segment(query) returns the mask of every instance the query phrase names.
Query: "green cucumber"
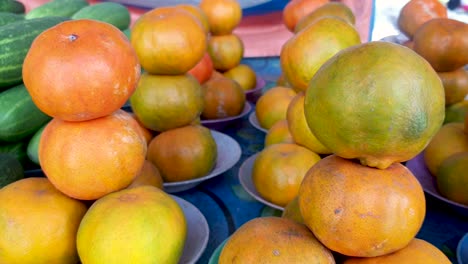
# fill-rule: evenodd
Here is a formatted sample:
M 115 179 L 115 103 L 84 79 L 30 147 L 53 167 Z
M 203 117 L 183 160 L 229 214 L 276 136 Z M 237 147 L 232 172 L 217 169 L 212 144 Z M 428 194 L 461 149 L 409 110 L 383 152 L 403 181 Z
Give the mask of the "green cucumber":
M 130 12 L 127 7 L 121 4 L 112 2 L 103 2 L 84 7 L 70 17 L 73 19 L 91 19 L 109 23 L 113 25 L 121 30 L 123 30 L 129 27 L 131 20 Z
M 36 132 L 31 138 L 28 143 L 27 150 L 27 155 L 29 159 L 30 160 L 37 165 L 40 165 L 39 162 L 38 152 L 40 139 L 43 131 L 47 125 L 49 123 L 46 123 L 38 130 Z
M 28 142 L 26 141 L 21 141 L 17 142 L 11 143 L 4 142 L 0 142 L 0 153 L 6 154 L 10 154 L 16 157 L 22 164 L 26 164 L 29 159 L 28 160 L 27 152 L 27 148 Z
M 82 8 L 90 4 L 85 0 L 54 0 L 49 2 L 48 2 L 37 7 L 31 10 L 25 15 L 25 19 L 29 19 L 55 16 L 66 17 L 70 18 L 71 16 Z
M 22 66 L 25 58 L 34 39 L 41 33 L 49 28 L 70 19 L 61 17 L 48 17 L 46 18 L 41 18 L 17 21 L 0 27 L 0 92 L 4 88 L 19 84 L 22 82 Z
M 5 12 L 7 12 L 19 14 L 24 14 L 25 12 L 25 7 L 23 3 L 15 0 L 0 0 L 0 11 Z
M 21 163 L 20 162 L 16 157 L 10 154 L 0 153 L 0 188 L 1 188 L 7 185 L 23 178 L 24 178 L 24 170 Z
M 19 21 L 24 19 L 24 16 L 22 15 L 8 12 L 4 12 L 0 11 L 0 26 L 1 26 L 14 22 Z
M 0 141 L 9 142 L 17 142 L 23 140 L 32 135 L 46 123 L 52 119 L 52 118 L 41 111 L 34 103 L 29 93 L 23 84 L 14 87 L 0 93 Z

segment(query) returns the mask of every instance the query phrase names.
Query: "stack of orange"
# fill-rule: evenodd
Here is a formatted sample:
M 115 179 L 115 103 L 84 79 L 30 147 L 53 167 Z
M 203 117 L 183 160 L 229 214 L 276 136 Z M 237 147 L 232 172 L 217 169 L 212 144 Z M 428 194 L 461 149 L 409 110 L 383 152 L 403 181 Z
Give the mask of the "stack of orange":
M 45 113 L 53 117 L 42 132 L 38 149 L 40 165 L 46 177 L 33 177 L 20 180 L 2 188 L 0 195 L 0 249 L 0 263 L 78 263 L 113 263 L 116 259 L 126 262 L 133 260 L 139 262 L 178 259 L 181 255 L 186 234 L 185 217 L 179 205 L 168 195 L 158 188 L 151 186 L 126 189 L 140 174 L 145 161 L 147 146 L 142 127 L 130 114 L 120 109 L 134 92 L 140 77 L 140 66 L 136 53 L 125 35 L 117 28 L 107 23 L 85 19 L 64 22 L 43 32 L 34 40 L 24 61 L 23 70 L 24 82 L 35 104 Z M 145 244 L 140 241 L 155 241 L 155 233 L 171 229 L 164 239 L 165 252 L 152 254 L 154 245 Z M 157 217 L 159 219 L 141 230 L 143 222 Z M 124 232 L 127 238 L 124 242 L 114 236 L 123 237 L 116 230 Z M 175 224 L 179 228 L 166 228 Z M 127 243 L 133 245 L 129 251 Z M 127 235 L 138 234 L 132 238 Z M 142 234 L 148 234 L 142 240 Z
M 201 177 L 209 173 L 215 164 L 217 153 L 216 143 L 209 129 L 198 124 L 202 113 L 205 108 L 204 93 L 199 80 L 189 73 L 203 58 L 207 54 L 208 40 L 208 26 L 204 12 L 198 6 L 188 5 L 171 6 L 155 8 L 142 15 L 135 23 L 131 31 L 131 42 L 145 71 L 140 79 L 135 92 L 130 99 L 131 107 L 136 117 L 144 127 L 158 134 L 151 139 L 148 145 L 147 159 L 157 168 L 165 182 L 181 181 Z

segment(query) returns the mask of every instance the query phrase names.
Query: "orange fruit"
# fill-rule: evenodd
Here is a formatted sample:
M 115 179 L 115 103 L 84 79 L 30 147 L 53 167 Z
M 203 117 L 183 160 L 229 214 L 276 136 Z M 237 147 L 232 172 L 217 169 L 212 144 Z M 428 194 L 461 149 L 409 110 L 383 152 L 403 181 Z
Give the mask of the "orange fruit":
M 320 156 L 306 148 L 296 144 L 284 143 L 278 143 L 266 147 L 258 153 L 253 165 L 252 172 L 252 180 L 255 187 L 260 196 L 266 200 L 280 206 L 284 207 L 293 199 L 297 196 L 302 180 L 309 169 L 320 160 Z
M 468 64 L 468 24 L 459 20 L 446 18 L 434 18 L 421 25 L 415 33 L 413 37 L 413 50 L 427 60 L 436 71 L 443 72 L 453 71 L 461 68 Z M 441 39 L 445 40 L 442 43 Z
M 382 41 L 374 41 L 354 46 L 342 51 L 325 63 L 312 79 L 306 91 L 305 104 L 305 114 L 309 127 L 320 142 L 338 156 L 351 159 L 356 158 L 364 165 L 384 169 L 394 162 L 402 162 L 411 159 L 422 151 L 442 125 L 445 111 L 444 89 L 439 77 L 427 61 L 409 49 L 401 45 Z
M 23 65 L 23 81 L 37 107 L 47 115 L 69 121 L 84 121 L 108 115 L 123 106 L 134 91 L 140 76 L 140 67 L 137 56 L 126 36 L 117 28 L 107 23 L 91 20 L 82 19 L 63 22 L 41 33 L 33 42 L 25 58 Z
M 304 92 L 300 92 L 293 98 L 288 107 L 286 115 L 287 122 L 289 130 L 294 142 L 297 144 L 307 148 L 316 153 L 321 154 L 330 154 L 331 152 L 328 148 L 323 145 L 315 136 L 308 126 L 307 121 L 305 116 L 304 107 L 305 96 Z
M 209 129 L 200 125 L 190 125 L 165 131 L 157 135 L 150 143 L 148 147 L 147 159 L 155 165 L 159 170 L 165 182 L 175 182 L 189 180 L 201 177 L 206 175 L 214 168 L 217 157 L 217 145 Z
M 435 0 L 410 0 L 402 7 L 398 15 L 397 22 L 398 28 L 406 35 L 411 39 L 416 31 L 421 25 L 430 20 L 436 18 L 447 18 L 447 9 L 441 1 Z
M 446 106 L 445 111 L 445 115 L 444 124 L 452 122 L 458 122 L 463 123 L 466 115 L 468 112 L 468 100 L 462 100 L 462 101 Z
M 213 64 L 214 69 L 223 72 L 233 68 L 240 64 L 244 54 L 244 47 L 242 39 L 238 35 L 234 34 L 230 34 L 226 35 L 216 36 L 211 36 L 208 41 L 208 51 L 211 57 Z
M 224 76 L 232 79 L 239 83 L 242 88 L 246 91 L 256 88 L 257 82 L 257 78 L 256 73 L 252 67 L 246 64 L 240 64 L 235 67 L 230 69 L 223 73 Z
M 76 247 L 76 233 L 81 220 L 87 209 L 83 203 L 67 196 L 55 188 L 46 177 L 32 177 L 16 181 L 0 189 L 0 245 L 0 263 L 18 264 L 33 263 L 79 263 Z
M 204 96 L 204 108 L 202 112 L 201 117 L 205 119 L 217 119 L 236 116 L 242 112 L 246 103 L 246 96 L 241 86 L 235 81 L 226 77 L 221 77 L 208 80 L 208 81 L 203 84 Z
M 207 51 L 199 62 L 192 68 L 188 71 L 188 73 L 195 77 L 199 82 L 201 84 L 205 83 L 206 81 L 210 79 L 214 70 L 214 68 L 213 63 L 209 54 L 208 51 Z
M 326 3 L 330 2 L 330 0 L 290 0 L 285 6 L 282 11 L 283 15 L 283 22 L 289 31 L 294 32 L 294 29 L 299 21 L 304 17 Z
M 144 185 L 150 185 L 156 187 L 160 189 L 163 189 L 163 179 L 159 171 L 155 165 L 151 162 L 147 160 L 145 160 L 143 164 L 143 166 L 140 171 L 129 186 L 126 187 L 129 188 L 133 188 Z
M 161 7 L 153 9 L 145 13 L 136 20 L 131 30 L 131 42 L 137 54 L 142 67 L 147 72 L 151 74 L 170 75 L 180 75 L 186 73 L 200 61 L 205 53 L 207 48 L 207 35 L 200 21 L 189 12 L 181 8 L 170 6 L 172 7 Z
M 335 155 L 330 155 L 317 162 L 307 173 L 300 188 L 298 196 L 300 211 L 305 223 L 318 239 L 329 249 L 348 256 L 365 257 L 373 257 L 392 253 L 407 246 L 421 228 L 425 216 L 426 204 L 423 190 L 417 179 L 406 167 L 399 163 L 395 163 L 385 169 L 379 169 L 361 165 L 354 160 L 344 159 Z
M 185 215 L 178 203 L 169 195 L 155 186 L 140 186 L 135 188 L 121 190 L 110 194 L 94 202 L 81 221 L 77 234 L 77 250 L 82 263 L 96 264 L 101 263 L 178 263 L 183 250 L 187 235 L 187 225 Z
M 259 217 L 248 221 L 235 231 L 229 238 L 221 251 L 219 258 L 219 264 L 238 263 L 248 264 L 261 263 L 293 263 L 300 264 L 311 263 L 312 259 L 315 263 L 334 264 L 335 260 L 330 250 L 323 246 L 305 226 L 292 220 L 284 218 L 271 216 L 269 217 Z
M 129 112 L 130 116 L 132 117 L 137 121 L 138 127 L 142 134 L 144 138 L 146 143 L 149 144 L 149 143 L 154 136 L 152 131 L 147 128 L 139 121 L 137 117 L 133 112 Z
M 118 110 L 111 115 L 87 121 L 77 122 L 64 121 L 56 118 L 52 119 L 43 130 L 40 140 L 38 153 L 41 167 L 47 177 L 56 188 L 70 197 L 83 200 L 95 200 L 107 194 L 127 187 L 133 180 L 142 168 L 147 149 L 146 141 L 141 133 L 135 120 L 126 111 Z
M 319 7 L 305 16 L 299 20 L 294 29 L 295 34 L 296 33 L 311 24 L 324 17 L 332 16 L 335 17 L 340 18 L 344 20 L 352 25 L 355 25 L 355 16 L 352 10 L 345 4 L 341 2 L 328 2 Z
M 179 4 L 175 6 L 175 7 L 184 9 L 190 13 L 198 19 L 203 27 L 204 30 L 207 34 L 210 33 L 210 28 L 208 18 L 204 11 L 202 10 L 200 6 L 192 4 Z
M 298 200 L 298 196 L 297 196 L 291 200 L 284 208 L 283 213 L 282 211 L 281 217 L 290 219 L 302 224 L 304 223 L 304 221 L 300 212 L 299 204 Z
M 391 264 L 395 263 L 406 264 L 450 264 L 451 262 L 443 252 L 439 249 L 430 243 L 422 239 L 414 238 L 407 246 L 393 253 L 381 256 L 368 258 L 349 258 L 344 260 L 343 264 Z
M 468 94 L 468 71 L 463 68 L 458 69 L 453 71 L 447 72 L 437 72 L 442 81 L 444 87 L 445 95 L 445 105 L 451 105 L 463 101 Z
M 189 74 L 177 75 L 155 75 L 144 73 L 140 79 L 136 90 L 130 99 L 130 104 L 133 111 L 142 124 L 149 129 L 155 131 L 159 132 L 182 126 L 188 125 L 200 116 L 204 108 L 202 87 L 195 77 Z
M 231 34 L 234 29 L 238 26 L 241 21 L 242 17 L 242 9 L 238 1 L 234 0 L 201 0 L 199 3 L 200 8 L 204 11 L 208 19 L 211 34 L 216 36 L 221 35 L 226 35 Z
M 439 168 L 444 160 L 456 153 L 468 151 L 468 139 L 465 132 L 463 123 L 447 123 L 440 128 L 431 140 L 424 150 L 423 154 L 424 156 L 424 161 L 426 166 L 433 176 L 436 176 Z
M 268 130 L 264 140 L 264 145 L 265 147 L 278 143 L 294 143 L 294 141 L 291 134 L 289 130 L 288 123 L 286 119 L 282 119 L 274 123 Z
M 468 205 L 468 151 L 456 153 L 450 156 L 443 161 L 439 167 L 436 173 L 437 181 L 437 188 L 439 193 L 450 200 L 466 205 Z
M 260 126 L 266 129 L 270 129 L 277 121 L 281 120 L 286 119 L 287 108 L 294 97 L 296 93 L 293 89 L 279 86 L 276 86 L 271 88 L 262 94 L 258 100 L 256 104 L 255 113 Z
M 280 62 L 281 68 L 285 77 L 295 90 L 300 91 L 304 91 L 307 87 L 310 80 L 318 70 L 327 60 L 340 51 L 348 47 L 356 45 L 361 43 L 359 34 L 353 26 L 343 20 L 332 17 L 325 17 L 305 28 L 292 37 L 282 46 L 280 54 Z

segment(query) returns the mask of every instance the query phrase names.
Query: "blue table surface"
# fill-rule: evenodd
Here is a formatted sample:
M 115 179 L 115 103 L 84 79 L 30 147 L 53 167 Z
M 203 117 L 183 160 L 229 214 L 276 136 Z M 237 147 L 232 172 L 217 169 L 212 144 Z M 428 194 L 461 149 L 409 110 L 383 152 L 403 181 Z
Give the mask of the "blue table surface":
M 248 221 L 254 218 L 267 215 L 279 215 L 280 211 L 275 210 L 258 202 L 245 191 L 240 184 L 238 177 L 238 171 L 244 160 L 263 149 L 265 133 L 258 130 L 250 124 L 247 116 L 224 128 L 219 131 L 235 139 L 241 147 L 242 151 L 241 157 L 234 167 L 220 175 L 204 182 L 192 189 L 174 194 L 192 203 L 203 213 L 209 225 L 210 231 L 208 245 L 197 263 L 206 264 L 216 248 L 238 228 Z M 468 232 L 468 218 L 441 201 L 426 194 L 427 211 L 424 223 L 417 237 L 426 240 L 439 248 L 451 259 L 453 263 L 457 263 L 455 254 L 457 245 L 464 234 Z M 266 89 L 273 86 L 280 73 L 278 58 L 245 59 L 243 62 L 253 67 L 259 76 L 267 81 Z

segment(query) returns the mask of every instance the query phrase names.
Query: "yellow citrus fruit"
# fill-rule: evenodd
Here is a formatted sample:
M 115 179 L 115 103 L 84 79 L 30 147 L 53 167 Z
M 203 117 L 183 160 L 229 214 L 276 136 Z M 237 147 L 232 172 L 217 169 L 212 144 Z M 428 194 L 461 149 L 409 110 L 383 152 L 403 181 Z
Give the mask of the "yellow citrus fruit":
M 330 250 L 323 246 L 304 225 L 289 219 L 278 217 L 258 217 L 249 221 L 244 224 L 233 233 L 227 241 L 220 254 L 219 259 L 219 264 L 226 264 L 237 263 L 250 264 L 265 263 L 278 264 L 282 263 L 309 264 L 313 259 L 315 263 L 334 264 L 335 260 Z
M 81 202 L 67 196 L 55 188 L 46 177 L 32 177 L 16 181 L 0 189 L 0 263 L 17 264 L 39 263 L 58 264 L 67 263 L 71 264 L 79 261 L 76 246 L 76 233 L 81 220 L 87 210 L 86 206 Z
M 81 221 L 77 234 L 77 247 L 79 256 L 82 263 L 94 264 L 109 263 L 178 263 L 185 244 L 187 233 L 187 225 L 185 216 L 179 204 L 169 195 L 160 189 L 153 186 L 141 186 L 134 188 L 121 190 L 110 194 L 94 202 Z
M 351 47 L 344 50 L 326 62 L 310 81 L 306 94 L 304 107 L 308 125 L 319 141 L 334 153 L 344 158 L 360 160 L 361 164 L 384 169 L 394 162 L 404 162 L 414 157 L 422 151 L 443 124 L 445 110 L 445 100 L 444 89 L 440 79 L 428 62 L 411 50 L 401 45 L 382 41 L 373 41 Z
M 296 93 L 293 89 L 279 86 L 276 86 L 271 88 L 262 94 L 258 100 L 256 104 L 255 113 L 260 126 L 266 129 L 270 129 L 277 121 L 281 120 L 286 119 L 287 108 L 294 97 Z
M 199 6 L 191 4 L 180 4 L 176 5 L 177 8 L 181 8 L 187 11 L 197 18 L 200 22 L 204 29 L 207 34 L 210 33 L 210 28 L 208 18 L 204 11 Z
M 345 4 L 341 2 L 329 2 L 324 4 L 308 14 L 304 17 L 299 20 L 294 29 L 295 34 L 296 33 L 311 24 L 322 18 L 330 16 L 336 17 L 344 20 L 350 24 L 355 26 L 355 16 L 352 10 Z
M 466 205 L 468 205 L 468 149 L 467 151 L 454 154 L 445 159 L 441 164 L 438 169 L 436 173 L 437 181 L 437 189 L 442 195 L 450 200 Z
M 441 79 L 444 86 L 445 94 L 445 101 L 446 105 L 451 105 L 463 101 L 468 94 L 468 71 L 463 68 L 458 69 L 453 71 L 445 72 L 438 72 L 438 74 Z
M 335 155 L 330 155 L 317 162 L 307 173 L 301 185 L 298 196 L 300 211 L 305 223 L 314 234 L 327 248 L 347 256 L 364 257 L 373 257 L 392 253 L 407 246 L 419 231 L 425 218 L 426 206 L 424 192 L 417 178 L 404 166 L 400 163 L 395 163 L 385 169 L 381 169 L 364 166 L 354 160 L 344 159 Z
M 264 140 L 264 145 L 265 147 L 278 143 L 294 143 L 294 141 L 291 134 L 289 130 L 288 124 L 286 119 L 283 119 L 278 121 L 273 125 L 268 130 Z
M 136 52 L 142 68 L 147 72 L 152 74 L 169 75 L 180 75 L 186 73 L 198 63 L 204 55 L 207 49 L 207 35 L 200 21 L 188 11 L 174 6 L 168 7 L 157 7 L 141 15 L 135 22 L 131 30 L 131 43 Z
M 425 164 L 433 176 L 436 176 L 439 168 L 443 161 L 452 155 L 460 152 L 464 152 L 468 151 L 468 139 L 465 133 L 463 123 L 447 123 L 440 128 L 435 135 L 431 140 L 424 150 L 423 155 Z
M 207 16 L 209 24 L 211 35 L 224 35 L 231 34 L 234 29 L 238 26 L 241 21 L 242 17 L 242 8 L 237 0 L 201 0 L 199 3 L 200 8 L 204 11 Z
M 127 188 L 133 188 L 144 185 L 149 185 L 154 186 L 158 188 L 163 189 L 163 179 L 159 171 L 155 165 L 151 162 L 147 160 L 145 160 L 143 166 L 140 171 L 132 182 Z
M 175 75 L 155 75 L 144 73 L 140 78 L 137 89 L 130 99 L 131 108 L 140 122 L 149 129 L 159 132 L 187 125 L 199 117 L 203 110 L 204 106 L 203 90 L 199 82 L 191 74 Z
M 244 45 L 242 39 L 238 35 L 234 34 L 229 34 L 227 35 L 215 36 L 211 36 L 208 41 L 208 52 L 212 60 L 214 69 L 223 72 L 232 69 L 240 64 L 244 54 Z
M 327 60 L 340 51 L 344 49 L 361 43 L 360 37 L 358 31 L 351 25 L 343 20 L 331 17 L 321 19 L 300 31 L 292 37 L 282 46 L 280 54 L 280 62 L 281 68 L 285 77 L 295 90 L 300 91 L 305 91 L 310 80 L 318 70 Z
M 283 213 L 282 211 L 281 217 L 290 219 L 295 221 L 299 223 L 304 223 L 304 221 L 300 212 L 300 210 L 298 200 L 298 196 L 297 196 L 289 202 L 284 208 Z
M 240 64 L 235 67 L 230 69 L 223 73 L 223 75 L 234 80 L 239 83 L 242 88 L 246 91 L 256 88 L 257 78 L 256 74 L 252 67 L 246 64 Z
M 305 116 L 304 107 L 305 96 L 304 92 L 299 92 L 293 99 L 290 103 L 287 110 L 287 123 L 292 137 L 295 143 L 305 147 L 316 153 L 321 154 L 330 154 L 331 152 L 328 148 L 323 145 L 315 136 L 308 126 L 307 121 Z
M 297 196 L 302 180 L 307 172 L 316 162 L 320 160 L 320 156 L 306 148 L 296 144 L 284 143 L 277 143 L 264 148 L 257 156 L 254 162 L 252 172 L 252 181 L 258 193 L 266 200 L 275 204 L 283 207 Z
M 200 116 L 206 119 L 217 119 L 237 116 L 242 113 L 246 103 L 246 96 L 244 91 L 240 85 L 235 80 L 225 77 L 221 77 L 219 78 L 213 78 L 209 80 L 202 85 L 204 93 L 204 108 Z
M 405 264 L 450 264 L 451 262 L 445 254 L 439 249 L 430 243 L 422 239 L 414 238 L 407 246 L 393 253 L 381 256 L 368 258 L 349 258 L 344 260 L 343 264 L 392 264 L 396 263 Z
M 165 131 L 159 134 L 153 138 L 148 147 L 147 159 L 153 163 L 159 170 L 165 182 L 174 182 L 195 179 L 206 175 L 215 167 L 217 156 L 217 145 L 209 129 L 200 125 L 188 125 L 186 126 Z

